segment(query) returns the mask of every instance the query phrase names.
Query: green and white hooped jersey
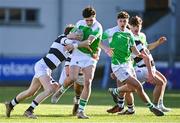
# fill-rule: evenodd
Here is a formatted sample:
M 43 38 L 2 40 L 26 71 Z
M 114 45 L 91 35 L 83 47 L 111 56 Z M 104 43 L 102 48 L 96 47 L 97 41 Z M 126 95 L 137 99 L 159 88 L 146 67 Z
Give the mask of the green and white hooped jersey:
M 87 54 L 91 54 L 89 55 L 93 56 L 93 54 L 97 54 L 99 47 L 100 42 L 102 38 L 102 34 L 103 30 L 101 25 L 96 19 L 95 21 L 91 27 L 90 27 L 86 24 L 85 20 L 81 20 L 76 23 L 76 28 L 77 28 L 83 31 L 83 40 L 87 40 L 90 35 L 95 37 L 96 38 L 94 42 L 90 45 L 90 47 L 92 50 L 92 52 L 90 51 L 86 48 L 77 48 L 82 52 Z
M 150 59 L 150 60 L 154 65 L 154 61 L 152 56 L 150 52 L 147 48 L 147 44 L 146 37 L 144 33 L 140 32 L 138 36 L 136 34 L 135 37 L 135 43 L 138 50 L 140 52 L 143 50 L 145 50 Z M 144 60 L 141 58 L 137 58 L 132 52 L 132 58 L 134 59 L 135 65 L 133 66 L 140 66 L 145 65 Z
M 131 59 L 131 52 L 130 47 L 134 46 L 135 45 L 134 38 L 134 37 L 131 31 L 127 29 L 124 30 L 126 31 L 121 31 L 118 26 L 111 28 L 106 30 L 103 34 L 103 40 L 109 39 L 110 48 L 113 48 L 114 53 L 112 57 L 112 61 L 111 59 L 112 64 L 116 65 L 126 63 L 130 61 Z

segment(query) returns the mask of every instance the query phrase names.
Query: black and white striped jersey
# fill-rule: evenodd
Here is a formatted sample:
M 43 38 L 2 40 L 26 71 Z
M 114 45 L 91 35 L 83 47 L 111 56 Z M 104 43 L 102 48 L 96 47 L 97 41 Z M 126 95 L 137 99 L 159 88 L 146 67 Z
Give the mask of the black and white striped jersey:
M 151 63 L 155 63 L 154 62 L 153 58 L 149 51 L 140 40 L 135 40 L 135 43 L 138 50 L 140 53 L 142 50 L 146 50 L 145 51 L 149 57 L 151 61 Z M 144 66 L 145 64 L 143 58 L 138 57 L 132 53 L 132 59 L 133 57 L 135 64 L 136 62 L 136 66 Z
M 50 48 L 49 52 L 47 53 L 45 57 L 43 57 L 44 60 L 46 64 L 51 70 L 55 69 L 58 65 L 60 65 L 62 61 L 67 60 L 65 59 L 69 56 L 68 55 L 64 50 L 64 46 L 68 45 L 69 44 L 75 43 L 76 41 L 68 39 L 66 36 L 66 35 L 63 34 L 63 35 L 58 36 L 58 37 L 53 43 Z
M 65 66 L 69 66 L 69 63 L 70 65 L 72 55 L 70 55 L 65 61 Z

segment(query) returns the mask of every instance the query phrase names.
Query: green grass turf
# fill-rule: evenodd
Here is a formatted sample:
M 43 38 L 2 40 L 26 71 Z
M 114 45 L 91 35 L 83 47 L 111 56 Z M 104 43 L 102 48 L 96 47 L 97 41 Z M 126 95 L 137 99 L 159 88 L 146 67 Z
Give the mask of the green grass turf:
M 19 123 L 19 122 L 23 123 L 27 122 L 44 123 L 50 123 L 50 122 L 54 123 L 56 122 L 61 123 L 66 122 L 70 123 L 89 122 L 97 123 L 98 122 L 109 122 L 113 123 L 118 122 L 134 122 L 138 123 L 153 122 L 163 122 L 161 123 L 170 122 L 175 122 L 179 123 L 180 121 L 180 91 L 167 91 L 165 95 L 164 101 L 167 107 L 171 107 L 173 111 L 166 113 L 166 115 L 162 117 L 157 117 L 152 114 L 144 105 L 140 99 L 135 93 L 135 97 L 136 113 L 137 114 L 129 116 L 125 116 L 114 114 L 110 114 L 106 113 L 106 110 L 111 107 L 111 106 L 115 104 L 113 103 L 112 99 L 108 93 L 107 90 L 98 90 L 96 89 L 92 90 L 92 94 L 87 107 L 86 108 L 86 112 L 90 117 L 90 119 L 78 119 L 74 116 L 71 115 L 72 107 L 72 99 L 74 95 L 73 91 L 69 90 L 56 105 L 52 104 L 50 104 L 50 98 L 49 98 L 44 102 L 37 107 L 35 111 L 35 115 L 36 113 L 38 117 L 38 119 L 29 119 L 21 115 L 24 113 L 24 112 L 29 106 L 33 98 L 31 98 L 27 100 L 16 106 L 14 112 L 13 110 L 11 118 L 6 118 L 5 115 L 5 110 L 4 101 L 9 100 L 10 100 L 20 92 L 26 88 L 23 87 L 0 87 L 0 122 L 4 123 L 5 122 L 14 122 Z M 148 91 L 148 94 L 151 98 L 152 92 L 152 91 Z

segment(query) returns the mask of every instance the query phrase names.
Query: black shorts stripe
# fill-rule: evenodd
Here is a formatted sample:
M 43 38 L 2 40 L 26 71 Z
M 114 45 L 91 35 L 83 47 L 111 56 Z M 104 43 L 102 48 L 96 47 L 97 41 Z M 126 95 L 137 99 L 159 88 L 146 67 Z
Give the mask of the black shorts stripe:
M 61 62 L 65 60 L 66 58 L 59 50 L 54 48 L 50 48 L 49 53 L 50 54 L 54 54 Z
M 143 50 L 143 49 L 144 48 L 140 49 L 140 52 L 144 51 Z
M 46 57 L 43 58 L 43 59 L 47 66 L 52 70 L 53 70 L 57 67 L 56 66 L 51 60 Z
M 72 50 L 68 52 L 70 53 L 71 55 L 73 51 L 74 50 Z
M 69 57 L 64 61 L 66 61 L 70 62 L 71 60 L 71 58 Z
M 61 43 L 62 38 L 67 37 L 63 35 L 61 36 L 59 36 L 55 41 L 55 42 L 60 43 Z
M 134 58 L 135 63 L 137 63 L 141 61 L 142 59 L 143 61 L 143 58 L 137 57 Z

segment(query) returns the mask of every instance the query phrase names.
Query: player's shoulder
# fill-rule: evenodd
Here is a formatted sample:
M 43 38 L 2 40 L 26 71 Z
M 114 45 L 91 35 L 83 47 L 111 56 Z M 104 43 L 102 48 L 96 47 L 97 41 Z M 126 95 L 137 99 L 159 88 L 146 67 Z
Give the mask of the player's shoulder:
M 145 33 L 141 32 L 138 34 L 142 37 L 146 38 L 146 37 Z
M 85 26 L 86 24 L 85 20 L 80 20 L 76 23 L 76 27 L 79 27 L 80 25 Z
M 117 32 L 118 32 L 118 27 L 116 25 L 115 27 L 109 28 L 104 31 L 107 33 L 112 33 L 110 34 Z
M 98 25 L 96 26 L 102 28 L 102 26 L 100 22 L 96 20 L 95 23 L 95 25 Z
M 129 35 L 133 37 L 134 37 L 134 35 L 130 29 L 126 28 L 125 27 L 125 32 Z

